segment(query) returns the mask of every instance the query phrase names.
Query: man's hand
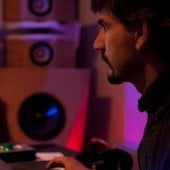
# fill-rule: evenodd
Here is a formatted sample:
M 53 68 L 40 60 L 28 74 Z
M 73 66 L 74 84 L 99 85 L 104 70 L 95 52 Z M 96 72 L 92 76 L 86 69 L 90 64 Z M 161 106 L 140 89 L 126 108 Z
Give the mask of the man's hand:
M 62 157 L 54 157 L 52 160 L 48 162 L 46 168 L 49 169 L 50 169 L 52 165 L 54 168 L 56 162 L 56 167 L 58 163 L 59 164 L 64 165 L 62 166 L 66 169 L 64 170 L 90 170 L 84 166 L 84 165 L 74 158 L 72 157 L 64 156 L 60 156 Z

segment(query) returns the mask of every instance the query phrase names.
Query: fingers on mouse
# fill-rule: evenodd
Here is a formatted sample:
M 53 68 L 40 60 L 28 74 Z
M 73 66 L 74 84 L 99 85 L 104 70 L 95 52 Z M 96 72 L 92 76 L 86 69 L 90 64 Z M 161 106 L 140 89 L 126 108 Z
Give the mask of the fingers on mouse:
M 65 166 L 61 163 L 57 163 L 55 162 L 51 164 L 50 165 L 47 169 L 48 170 L 65 170 Z

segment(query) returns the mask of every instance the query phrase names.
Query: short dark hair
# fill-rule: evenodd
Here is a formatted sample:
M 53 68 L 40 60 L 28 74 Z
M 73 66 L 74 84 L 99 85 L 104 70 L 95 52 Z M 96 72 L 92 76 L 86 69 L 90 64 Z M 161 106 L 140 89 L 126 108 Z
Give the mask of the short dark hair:
M 92 11 L 96 13 L 97 12 L 107 11 L 112 13 L 125 27 L 130 28 L 135 24 L 145 22 L 143 21 L 147 22 L 150 33 L 150 40 L 152 48 L 157 52 L 158 56 L 167 61 L 168 60 L 170 59 L 170 52 L 169 54 L 170 48 L 170 9 L 169 0 L 91 0 L 91 7 Z

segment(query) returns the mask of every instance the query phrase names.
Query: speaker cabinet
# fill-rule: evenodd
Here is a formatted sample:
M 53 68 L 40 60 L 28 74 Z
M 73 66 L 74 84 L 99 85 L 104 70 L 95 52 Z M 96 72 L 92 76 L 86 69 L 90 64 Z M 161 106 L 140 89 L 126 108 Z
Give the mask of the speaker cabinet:
M 52 34 L 48 33 L 47 34 L 43 33 L 31 34 L 30 33 L 24 34 L 9 34 L 6 38 L 4 42 L 5 53 L 6 59 L 6 67 L 25 68 L 75 68 L 76 64 L 76 58 L 79 41 L 79 32 L 80 28 L 79 23 L 76 22 L 64 27 L 60 26 L 59 30 L 57 30 L 61 32 L 56 34 L 50 33 Z
M 61 22 L 71 22 L 76 20 L 77 6 L 77 0 L 5 0 L 4 3 L 4 16 L 5 22 L 9 22 L 26 21 L 40 21 L 53 20 Z
M 51 143 L 58 144 L 65 147 L 76 150 L 81 150 L 84 138 L 88 105 L 89 89 L 89 71 L 85 69 L 51 69 L 47 70 L 23 69 L 11 69 L 8 68 L 0 70 L 0 106 L 1 111 L 6 112 L 2 114 L 6 116 L 8 130 L 3 133 L 9 134 L 9 140 L 13 142 L 29 144 L 47 144 Z

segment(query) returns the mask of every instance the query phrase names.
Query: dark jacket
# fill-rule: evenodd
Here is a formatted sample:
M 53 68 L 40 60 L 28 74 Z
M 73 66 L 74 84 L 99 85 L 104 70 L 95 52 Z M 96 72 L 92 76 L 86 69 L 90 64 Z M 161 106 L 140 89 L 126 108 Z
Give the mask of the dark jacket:
M 146 92 L 139 100 L 138 107 L 140 111 L 146 111 L 148 115 L 147 121 L 144 132 L 138 151 L 139 165 L 141 170 L 170 170 L 170 79 L 169 70 L 164 70 L 152 85 L 148 88 Z

